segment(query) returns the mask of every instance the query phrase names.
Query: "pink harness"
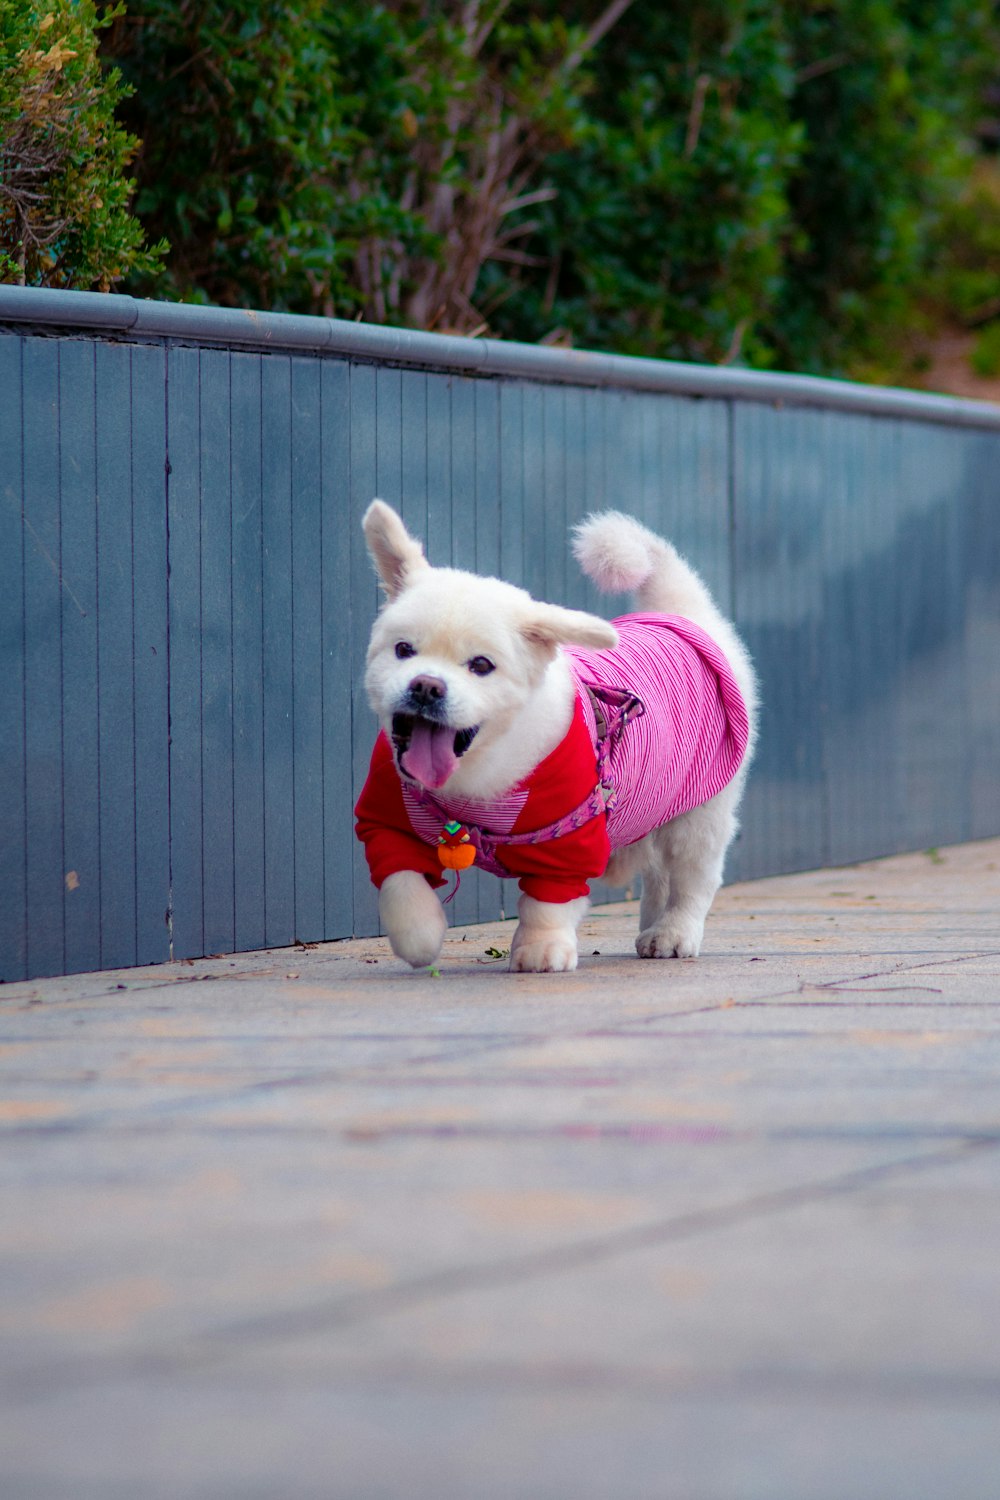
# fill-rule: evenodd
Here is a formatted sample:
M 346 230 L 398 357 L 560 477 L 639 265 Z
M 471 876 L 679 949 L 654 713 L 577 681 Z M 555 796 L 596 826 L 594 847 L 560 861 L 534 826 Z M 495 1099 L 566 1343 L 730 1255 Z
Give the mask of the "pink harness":
M 477 850 L 476 865 L 492 873 L 505 877 L 509 872 L 495 859 L 498 846 L 538 844 L 559 838 L 579 828 L 596 816 L 608 813 L 617 803 L 618 791 L 612 780 L 611 762 L 613 750 L 631 719 L 637 718 L 645 712 L 644 704 L 629 690 L 588 685 L 586 691 L 593 709 L 598 735 L 596 744 L 597 782 L 587 797 L 569 813 L 540 829 L 518 834 L 493 832 L 466 819 L 462 822 Z M 429 791 L 415 783 L 406 783 L 403 795 L 408 804 L 412 801 L 438 818 L 444 824 L 455 815 Z

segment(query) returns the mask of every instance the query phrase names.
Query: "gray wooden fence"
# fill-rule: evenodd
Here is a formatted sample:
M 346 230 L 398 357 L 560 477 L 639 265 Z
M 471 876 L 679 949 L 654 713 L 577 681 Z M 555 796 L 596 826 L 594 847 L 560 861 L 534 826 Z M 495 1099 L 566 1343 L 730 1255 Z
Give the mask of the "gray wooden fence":
M 836 383 L 436 337 L 312 319 L 173 306 L 119 297 L 0 288 L 0 976 L 6 980 L 373 932 L 376 901 L 352 834 L 352 808 L 375 734 L 360 675 L 377 593 L 358 522 L 373 494 L 396 504 L 435 560 L 500 574 L 554 600 L 604 610 L 568 557 L 567 529 L 590 508 L 623 507 L 674 538 L 738 617 L 764 682 L 763 733 L 730 875 L 754 876 L 1000 833 L 1000 408 Z M 514 905 L 509 884 L 465 879 L 455 917 L 469 921 Z

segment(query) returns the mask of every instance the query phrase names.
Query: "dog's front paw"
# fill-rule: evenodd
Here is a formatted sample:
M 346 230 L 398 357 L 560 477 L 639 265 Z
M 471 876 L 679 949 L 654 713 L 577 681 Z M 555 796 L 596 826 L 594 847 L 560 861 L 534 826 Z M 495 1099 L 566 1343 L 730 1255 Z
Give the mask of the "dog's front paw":
M 516 938 L 511 950 L 510 969 L 516 972 L 564 972 L 576 969 L 578 960 L 577 943 L 575 933 L 565 937 L 548 934 L 526 939 L 519 943 Z
M 704 929 L 704 922 L 693 918 L 676 915 L 638 933 L 635 946 L 640 958 L 696 958 L 700 951 Z
M 588 898 L 581 897 L 562 903 L 542 902 L 524 893 L 519 900 L 519 924 L 512 940 L 510 970 L 524 972 L 565 972 L 576 969 L 578 956 L 576 928 L 589 906 Z
M 379 894 L 379 911 L 380 919 L 394 953 L 414 968 L 425 967 L 433 963 L 439 954 L 447 927 L 447 918 L 440 901 L 421 874 L 413 871 L 400 871 L 386 877 Z

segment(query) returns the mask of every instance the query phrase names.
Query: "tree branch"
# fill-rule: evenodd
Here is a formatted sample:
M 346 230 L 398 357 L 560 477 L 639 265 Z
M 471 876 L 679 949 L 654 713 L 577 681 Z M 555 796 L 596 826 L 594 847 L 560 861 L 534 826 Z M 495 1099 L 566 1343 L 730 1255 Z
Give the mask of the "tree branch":
M 560 71 L 570 72 L 576 69 L 585 57 L 600 41 L 611 28 L 632 5 L 635 0 L 613 0 L 586 34 L 581 45 L 564 60 Z

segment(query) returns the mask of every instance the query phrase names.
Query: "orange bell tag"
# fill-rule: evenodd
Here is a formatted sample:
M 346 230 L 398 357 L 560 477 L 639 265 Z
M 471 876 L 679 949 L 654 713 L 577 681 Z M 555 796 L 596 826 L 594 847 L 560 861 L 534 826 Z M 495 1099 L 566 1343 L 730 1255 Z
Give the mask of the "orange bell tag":
M 476 860 L 476 849 L 466 826 L 456 821 L 452 821 L 445 824 L 437 842 L 437 852 L 440 863 L 445 868 L 459 871 L 469 868 Z

